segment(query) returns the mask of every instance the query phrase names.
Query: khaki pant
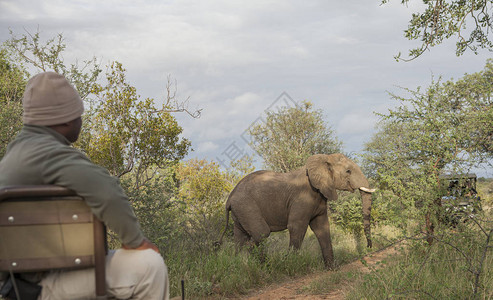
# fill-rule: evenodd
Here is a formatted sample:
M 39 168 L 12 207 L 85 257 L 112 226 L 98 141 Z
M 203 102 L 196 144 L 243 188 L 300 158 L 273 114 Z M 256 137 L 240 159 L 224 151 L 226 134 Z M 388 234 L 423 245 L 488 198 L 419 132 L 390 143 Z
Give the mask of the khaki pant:
M 131 250 L 117 249 L 119 250 L 109 252 L 106 258 L 106 285 L 108 296 L 119 299 L 128 299 L 165 300 L 169 300 L 169 282 L 167 268 L 161 255 L 150 249 L 144 250 Z M 90 299 L 95 298 L 95 280 L 94 269 L 88 269 L 69 271 L 59 271 L 50 273 L 42 279 L 41 283 L 42 287 L 42 293 L 38 299 L 43 300 L 73 300 Z

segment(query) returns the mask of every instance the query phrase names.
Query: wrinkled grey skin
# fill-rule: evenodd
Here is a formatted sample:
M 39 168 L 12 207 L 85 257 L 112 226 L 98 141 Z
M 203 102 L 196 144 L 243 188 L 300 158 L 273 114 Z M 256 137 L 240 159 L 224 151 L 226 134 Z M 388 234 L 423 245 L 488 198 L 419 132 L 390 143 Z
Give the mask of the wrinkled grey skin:
M 364 228 L 367 239 L 368 247 L 371 247 L 370 221 L 371 201 L 371 190 L 368 183 L 359 166 L 342 154 L 334 154 L 330 155 L 318 154 L 308 158 L 305 166 L 295 171 L 287 173 L 278 173 L 270 171 L 258 171 L 250 174 L 241 180 L 230 194 L 226 204 L 226 224 L 228 224 L 230 210 L 234 221 L 234 234 L 236 243 L 241 246 L 251 241 L 257 245 L 271 233 L 288 229 L 290 234 L 290 247 L 299 249 L 304 238 L 308 225 L 315 234 L 320 244 L 325 265 L 329 268 L 334 267 L 334 262 L 327 211 L 327 200 L 337 200 L 337 190 L 351 191 L 360 190 L 362 198 Z

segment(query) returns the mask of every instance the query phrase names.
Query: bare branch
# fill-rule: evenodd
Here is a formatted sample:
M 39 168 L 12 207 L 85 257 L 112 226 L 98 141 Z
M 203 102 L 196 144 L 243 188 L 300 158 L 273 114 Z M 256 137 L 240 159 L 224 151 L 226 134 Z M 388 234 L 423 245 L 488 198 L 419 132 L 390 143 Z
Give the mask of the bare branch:
M 163 109 L 159 110 L 152 111 L 152 113 L 180 113 L 184 112 L 193 118 L 200 118 L 202 109 L 198 109 L 192 110 L 189 109 L 189 101 L 190 97 L 188 97 L 183 101 L 179 101 L 176 97 L 177 88 L 177 84 L 176 80 L 172 81 L 171 77 L 172 76 L 168 75 L 166 87 L 166 97 L 164 101 Z

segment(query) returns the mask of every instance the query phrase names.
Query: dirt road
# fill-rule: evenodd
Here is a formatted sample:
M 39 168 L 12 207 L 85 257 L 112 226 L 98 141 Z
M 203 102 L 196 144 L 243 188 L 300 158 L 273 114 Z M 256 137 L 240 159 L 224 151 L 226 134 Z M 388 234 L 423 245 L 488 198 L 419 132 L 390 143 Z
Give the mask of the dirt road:
M 343 299 L 348 288 L 344 284 L 327 294 L 321 295 L 312 295 L 304 293 L 303 288 L 307 286 L 312 282 L 327 274 L 327 272 L 346 272 L 351 271 L 370 272 L 371 268 L 376 267 L 377 263 L 380 262 L 391 255 L 398 253 L 396 248 L 402 245 L 395 245 L 386 249 L 367 255 L 364 259 L 366 266 L 359 260 L 343 266 L 336 271 L 330 271 L 313 274 L 295 279 L 286 283 L 270 286 L 244 297 L 239 298 L 243 300 L 274 300 L 281 299 L 285 300 L 290 299 L 303 299 L 307 300 L 326 299 L 336 300 L 337 299 Z

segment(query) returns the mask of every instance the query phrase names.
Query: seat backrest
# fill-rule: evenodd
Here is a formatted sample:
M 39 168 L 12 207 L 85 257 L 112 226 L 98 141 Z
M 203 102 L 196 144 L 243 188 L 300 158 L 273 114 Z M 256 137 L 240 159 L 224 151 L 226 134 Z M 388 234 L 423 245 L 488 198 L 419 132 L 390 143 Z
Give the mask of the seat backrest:
M 56 269 L 72 269 L 90 267 L 94 266 L 96 273 L 96 287 L 98 296 L 104 295 L 105 291 L 105 250 L 106 238 L 104 226 L 93 214 L 83 199 L 72 191 L 62 187 L 50 185 L 38 186 L 15 186 L 0 188 L 0 271 L 21 272 L 42 271 Z

